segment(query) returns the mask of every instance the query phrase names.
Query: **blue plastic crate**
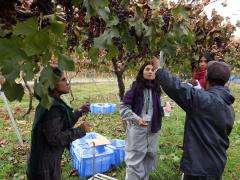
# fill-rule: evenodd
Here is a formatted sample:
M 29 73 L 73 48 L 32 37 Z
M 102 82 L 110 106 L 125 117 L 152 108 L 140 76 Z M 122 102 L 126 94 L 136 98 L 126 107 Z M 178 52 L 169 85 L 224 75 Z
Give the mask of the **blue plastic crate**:
M 116 111 L 116 104 L 110 103 L 94 103 L 96 104 L 91 104 L 90 106 L 90 110 L 92 113 L 101 114 L 107 114 L 112 113 Z
M 116 104 L 111 103 L 110 106 L 111 106 L 110 113 L 114 113 L 116 110 Z
M 97 139 L 103 137 L 104 137 L 104 136 L 98 133 L 93 132 L 89 132 L 91 133 L 88 133 L 83 137 L 76 140 L 71 143 L 72 146 L 81 146 L 88 145 L 88 140 L 91 139 Z
M 78 170 L 78 174 L 80 177 L 81 178 L 88 177 L 93 175 L 93 147 L 89 148 L 78 148 L 74 147 L 73 149 L 72 147 L 73 155 L 73 167 Z M 95 164 L 94 169 L 95 174 L 98 173 L 102 173 L 107 171 L 112 168 L 112 164 L 114 157 L 114 151 L 110 148 L 105 146 L 104 149 L 104 151 L 102 151 L 101 147 L 97 146 L 96 148 L 95 146 Z M 99 149 L 100 147 L 100 151 Z
M 110 148 L 114 151 L 114 159 L 112 163 L 113 166 L 120 166 L 123 162 L 125 158 L 125 141 L 120 139 L 113 139 L 112 141 L 111 139 L 111 144 L 106 146 Z

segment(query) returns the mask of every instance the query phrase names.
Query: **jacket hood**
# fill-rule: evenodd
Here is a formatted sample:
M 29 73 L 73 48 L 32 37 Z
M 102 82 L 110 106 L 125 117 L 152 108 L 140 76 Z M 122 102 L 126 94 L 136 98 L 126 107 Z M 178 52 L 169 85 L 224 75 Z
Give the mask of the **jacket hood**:
M 230 93 L 229 89 L 223 86 L 214 86 L 212 87 L 207 91 L 212 92 L 216 94 L 222 98 L 228 105 L 230 105 L 234 103 L 235 99 Z

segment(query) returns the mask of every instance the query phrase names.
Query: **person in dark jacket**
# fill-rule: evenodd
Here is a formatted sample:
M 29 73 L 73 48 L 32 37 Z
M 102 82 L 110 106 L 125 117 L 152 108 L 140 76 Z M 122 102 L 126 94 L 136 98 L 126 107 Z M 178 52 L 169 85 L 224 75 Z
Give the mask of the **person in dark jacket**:
M 120 114 L 123 121 L 126 122 L 126 145 L 125 149 L 126 175 L 125 180 L 147 180 L 151 171 L 155 169 L 155 166 L 157 157 L 158 137 L 158 133 L 161 127 L 163 112 L 161 105 L 160 98 L 160 92 L 161 94 L 160 86 L 155 79 L 155 74 L 152 63 L 148 62 L 143 65 L 140 69 L 136 79 L 133 83 L 130 89 L 126 93 L 121 103 L 120 108 Z
M 198 80 L 199 83 L 202 89 L 203 87 L 205 90 L 206 86 L 205 79 L 207 67 L 208 62 L 213 61 L 214 59 L 213 55 L 211 53 L 207 52 L 203 54 L 200 58 L 198 62 L 198 66 L 194 71 L 194 73 L 192 79 L 194 80 Z
M 182 83 L 178 78 L 170 74 L 166 69 L 162 68 L 158 59 L 154 59 L 154 67 L 157 69 L 156 76 L 160 83 L 162 88 L 170 98 L 172 98 L 186 113 L 186 118 L 184 131 L 183 148 L 183 155 L 181 161 L 181 168 L 184 173 L 184 180 L 220 180 L 222 176 L 227 159 L 226 152 L 229 146 L 229 138 L 234 122 L 235 116 L 233 106 L 234 98 L 230 93 L 229 89 L 224 86 L 230 76 L 230 68 L 226 63 L 222 62 L 212 61 L 208 63 L 206 79 L 206 90 L 196 89 L 186 83 Z
M 45 108 L 39 103 L 36 109 L 34 122 L 32 127 L 31 146 L 30 152 L 28 160 L 27 171 L 27 178 L 30 180 L 61 180 L 61 166 L 60 168 L 61 158 L 65 148 L 69 146 L 70 143 L 76 139 L 83 137 L 89 131 L 89 127 L 88 123 L 83 123 L 77 128 L 72 128 L 78 119 L 83 113 L 87 113 L 89 110 L 89 104 L 85 104 L 79 109 L 74 112 L 72 110 L 60 97 L 63 94 L 69 93 L 70 89 L 70 86 L 67 82 L 64 73 L 57 68 L 51 68 L 53 72 L 59 79 L 59 80 L 55 87 L 52 89 L 49 88 L 49 93 L 53 100 L 52 106 L 48 109 Z M 38 98 L 40 101 L 40 97 L 36 95 Z

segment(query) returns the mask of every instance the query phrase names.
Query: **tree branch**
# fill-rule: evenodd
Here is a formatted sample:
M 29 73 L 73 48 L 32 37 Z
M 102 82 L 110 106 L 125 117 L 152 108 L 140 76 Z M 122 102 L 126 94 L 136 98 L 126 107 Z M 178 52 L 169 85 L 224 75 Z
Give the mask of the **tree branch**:
M 25 78 L 23 78 L 23 79 L 25 86 L 27 89 L 29 93 L 29 104 L 27 112 L 23 115 L 23 118 L 25 118 L 25 116 L 29 114 L 31 111 L 32 109 L 33 111 L 33 107 L 32 103 L 33 99 L 33 95 L 32 91 Z

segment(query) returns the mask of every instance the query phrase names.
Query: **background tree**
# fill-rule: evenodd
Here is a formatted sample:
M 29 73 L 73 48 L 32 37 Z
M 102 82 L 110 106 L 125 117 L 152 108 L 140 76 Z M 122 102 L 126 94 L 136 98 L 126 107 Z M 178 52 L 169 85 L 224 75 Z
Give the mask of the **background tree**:
M 160 49 L 164 51 L 166 55 L 166 62 L 171 69 L 176 72 L 186 72 L 191 70 L 190 65 L 196 61 L 198 55 L 202 52 L 210 49 L 218 56 L 229 53 L 231 49 L 228 45 L 235 27 L 228 23 L 223 24 L 223 18 L 215 13 L 214 11 L 210 20 L 202 13 L 203 9 L 211 1 L 180 1 L 177 3 L 168 3 L 168 1 L 122 0 L 37 0 L 32 1 L 22 0 L 13 0 L 5 1 L 1 0 L 0 17 L 0 70 L 6 81 L 2 88 L 9 100 L 21 100 L 24 93 L 23 87 L 20 82 L 22 79 L 26 82 L 30 80 L 35 80 L 35 89 L 38 94 L 42 96 L 42 104 L 48 108 L 52 99 L 47 94 L 46 86 L 54 86 L 56 79 L 49 69 L 51 62 L 56 60 L 59 67 L 63 70 L 74 70 L 74 63 L 80 65 L 78 60 L 73 61 L 71 57 L 75 59 L 81 59 L 82 57 L 91 63 L 92 68 L 99 67 L 99 62 L 104 62 L 103 68 L 111 64 L 118 81 L 120 98 L 123 97 L 125 90 L 123 79 L 123 75 L 126 69 L 149 59 L 154 55 L 158 54 Z M 46 78 L 40 80 L 37 78 L 40 72 L 44 68 L 43 72 Z

